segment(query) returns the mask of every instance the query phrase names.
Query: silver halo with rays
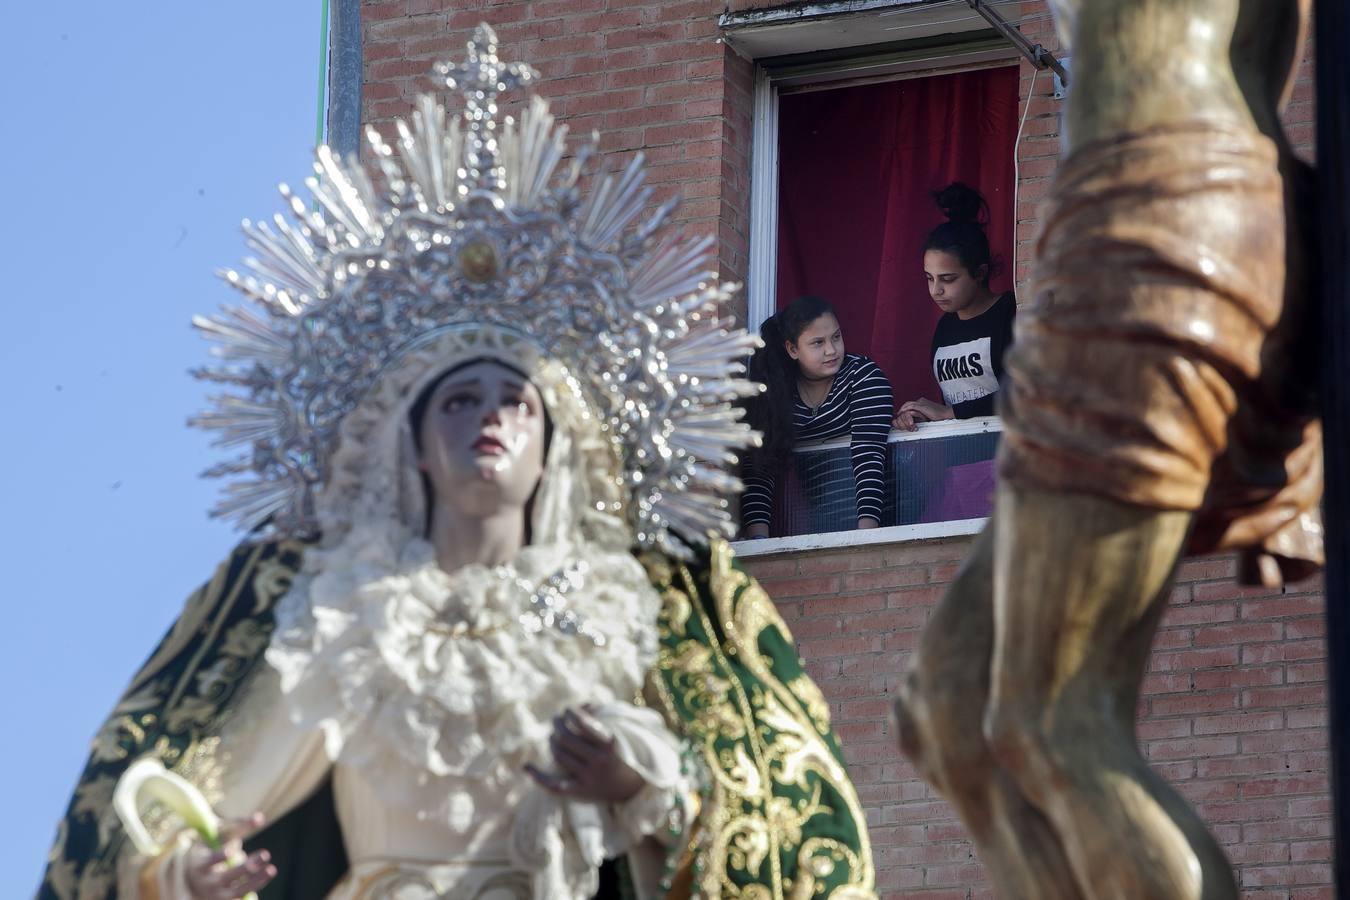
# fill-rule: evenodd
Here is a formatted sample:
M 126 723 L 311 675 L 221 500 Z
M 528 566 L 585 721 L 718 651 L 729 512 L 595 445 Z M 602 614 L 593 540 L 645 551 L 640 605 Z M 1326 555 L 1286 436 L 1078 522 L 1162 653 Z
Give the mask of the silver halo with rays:
M 441 329 L 480 322 L 515 329 L 572 370 L 620 460 L 636 544 L 685 556 L 687 543 L 732 529 L 726 497 L 741 486 L 726 470 L 757 437 L 742 421 L 736 402 L 759 389 L 739 376 L 757 339 L 716 314 L 734 288 L 717 283 L 708 268 L 712 241 L 656 237 L 674 204 L 638 222 L 651 197 L 640 154 L 620 172 L 599 178 L 587 199 L 577 187 L 582 167 L 597 151 L 592 138 L 564 169 L 566 127 L 556 125 L 546 102 L 535 96 L 517 120 L 497 117 L 497 94 L 537 78 L 528 65 L 500 63 L 493 31 L 484 24 L 474 34 L 465 64 L 441 64 L 436 71 L 465 100 L 460 116 L 451 116 L 432 94 L 421 95 L 410 121 L 400 120 L 392 147 L 371 127 L 366 134 L 374 172 L 321 146 L 308 187 L 318 211 L 282 184 L 289 215 L 243 227 L 254 257 L 222 276 L 250 302 L 193 322 L 212 341 L 220 364 L 193 374 L 235 389 L 211 399 L 215 407 L 191 422 L 219 432 L 218 445 L 245 451 L 239 458 L 208 470 L 207 476 L 238 476 L 212 513 L 276 536 L 316 532 L 314 494 L 325 484 L 340 425 L 387 364 L 417 339 Z

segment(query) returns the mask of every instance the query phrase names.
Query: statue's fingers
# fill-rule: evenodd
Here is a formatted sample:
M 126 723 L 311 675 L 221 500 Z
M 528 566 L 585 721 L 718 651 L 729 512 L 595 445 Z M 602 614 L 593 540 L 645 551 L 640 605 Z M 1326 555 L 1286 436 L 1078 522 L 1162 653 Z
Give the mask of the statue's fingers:
M 266 820 L 262 812 L 256 812 L 251 815 L 243 818 L 231 819 L 224 822 L 219 832 L 219 841 L 223 845 L 236 841 L 241 843 L 251 837 L 263 828 Z
M 594 748 L 574 736 L 556 733 L 550 739 L 550 750 L 556 762 L 570 775 L 574 776 L 590 768 L 595 752 Z
M 569 725 L 569 730 L 597 747 L 608 747 L 612 745 L 614 740 L 592 716 L 569 709 L 564 715 Z
M 538 785 L 554 795 L 569 797 L 574 796 L 576 785 L 572 779 L 566 777 L 545 772 L 532 764 L 526 764 L 524 768 L 526 772 Z
M 245 862 L 235 869 L 235 875 L 229 883 L 229 889 L 232 897 L 241 897 L 264 886 L 274 878 L 277 872 L 265 850 L 250 856 Z

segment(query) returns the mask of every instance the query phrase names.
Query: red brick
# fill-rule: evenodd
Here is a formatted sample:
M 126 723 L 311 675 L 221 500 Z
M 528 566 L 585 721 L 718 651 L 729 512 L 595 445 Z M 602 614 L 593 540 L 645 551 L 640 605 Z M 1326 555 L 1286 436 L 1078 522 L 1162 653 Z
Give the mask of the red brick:
M 766 580 L 762 583 L 772 597 L 812 597 L 838 592 L 840 579 L 836 576 L 808 577 Z
M 1328 862 L 1332 861 L 1331 850 L 1331 842 L 1324 840 L 1290 843 L 1289 848 L 1291 861 L 1296 863 L 1303 862 Z
M 946 590 L 940 586 L 917 586 L 887 593 L 887 607 L 896 608 L 921 607 L 929 609 L 934 608 L 945 594 Z
M 1239 785 L 1235 782 L 1218 782 L 1199 780 L 1179 783 L 1175 786 L 1185 799 L 1194 804 L 1210 802 L 1235 801 L 1239 798 Z
M 1249 842 L 1226 848 L 1230 861 L 1239 866 L 1258 864 L 1265 864 L 1286 863 L 1290 862 L 1290 845 L 1282 842 L 1272 843 L 1261 843 Z M 1246 900 L 1251 900 L 1249 893 Z
M 1332 832 L 1330 820 L 1321 819 L 1286 819 L 1277 821 L 1245 823 L 1242 827 L 1242 840 L 1249 842 L 1310 840 L 1329 837 Z
M 1324 772 L 1329 770 L 1329 753 L 1325 751 L 1290 753 L 1287 758 L 1287 763 L 1289 770 L 1294 771 L 1312 772 L 1313 771 Z
M 1288 730 L 1241 736 L 1241 745 L 1243 754 L 1261 754 L 1285 751 L 1316 751 L 1326 749 L 1327 737 L 1324 731 L 1317 729 L 1298 731 Z
M 793 636 L 799 644 L 825 637 L 837 636 L 843 633 L 842 625 L 838 617 L 817 617 L 813 618 L 796 618 L 789 627 Z
M 1245 664 L 1256 664 L 1283 661 L 1298 661 L 1325 658 L 1325 647 L 1322 641 L 1301 641 L 1287 640 L 1282 643 L 1243 648 L 1241 661 Z
M 1199 735 L 1241 733 L 1276 730 L 1284 727 L 1284 715 L 1279 712 L 1265 712 L 1263 713 L 1242 713 L 1227 715 L 1197 717 L 1193 722 L 1194 734 Z
M 848 574 L 843 577 L 843 590 L 847 592 L 860 591 L 875 591 L 887 588 L 904 587 L 926 583 L 926 571 L 919 568 L 887 568 L 883 569 Z
M 1289 816 L 1294 818 L 1307 817 L 1320 817 L 1330 815 L 1331 809 L 1331 802 L 1329 797 L 1321 797 L 1319 798 L 1291 800 L 1289 804 Z
M 801 558 L 809 567 L 810 571 L 803 574 L 821 574 L 875 569 L 883 566 L 883 559 L 880 549 L 873 548 L 834 555 L 812 555 Z M 701 164 L 708 160 L 700 160 Z
M 719 134 L 721 126 L 716 120 L 701 120 L 649 127 L 644 130 L 644 138 L 649 145 L 656 145 L 686 141 L 698 141 L 712 138 Z
M 1325 705 L 1317 708 L 1290 710 L 1285 714 L 1289 730 L 1310 728 L 1325 729 L 1328 722 L 1328 711 Z
M 873 635 L 861 637 L 843 637 L 832 639 L 801 642 L 803 656 L 815 655 L 820 657 L 841 656 L 845 657 L 862 653 L 874 653 L 882 650 L 882 637 Z
M 1318 682 L 1327 681 L 1327 666 L 1325 662 L 1311 662 L 1309 663 L 1293 664 L 1286 667 L 1287 680 L 1291 683 Z
M 1152 671 L 1175 671 L 1193 669 L 1208 669 L 1227 666 L 1235 666 L 1239 658 L 1238 648 L 1221 648 L 1217 649 L 1190 650 L 1152 655 Z
M 1289 896 L 1290 900 L 1336 900 L 1334 889 L 1329 886 L 1320 886 L 1318 887 L 1308 887 L 1298 888 L 1292 891 Z
M 1193 690 L 1193 675 L 1189 673 L 1156 673 L 1146 675 L 1141 684 L 1141 693 L 1146 696 L 1151 695 L 1184 692 Z
M 1207 671 L 1196 671 L 1193 676 L 1195 690 L 1201 691 L 1277 685 L 1285 683 L 1285 669 L 1278 665 L 1268 666 L 1236 668 L 1223 668 Z
M 1196 762 L 1190 759 L 1177 761 L 1151 761 L 1150 767 L 1165 780 L 1172 783 L 1176 783 L 1188 780 L 1195 777 Z
M 571 18 L 583 13 L 596 13 L 604 11 L 608 4 L 608 0 L 534 0 L 531 6 L 531 13 L 538 18 L 546 18 L 558 16 Z
M 1238 747 L 1237 738 L 1230 736 L 1218 736 L 1214 737 L 1193 738 L 1153 742 L 1147 745 L 1147 758 L 1165 760 L 1192 757 L 1215 757 L 1236 754 Z
M 650 103 L 664 103 L 685 102 L 693 100 L 716 100 L 721 101 L 725 99 L 725 84 L 718 80 L 709 79 L 700 81 L 689 81 L 683 80 L 673 84 L 654 84 L 646 89 L 646 100 Z
M 790 555 L 767 557 L 758 557 L 740 560 L 744 567 L 751 575 L 760 580 L 798 574 L 799 556 L 795 555 Z
M 803 602 L 802 616 L 809 618 L 820 616 L 835 616 L 880 610 L 885 608 L 885 595 L 873 594 L 851 596 L 833 596 L 813 598 Z
M 1191 715 L 1197 713 L 1209 713 L 1227 710 L 1236 710 L 1240 708 L 1240 695 L 1235 691 L 1221 693 L 1201 693 L 1153 698 L 1149 702 L 1150 712 L 1155 716 Z
M 661 26 L 628 27 L 606 33 L 605 38 L 606 48 L 610 50 L 638 45 L 660 44 L 680 40 L 684 35 L 684 29 L 678 25 L 659 25 Z
M 1237 616 L 1237 607 L 1233 604 L 1212 604 L 1188 604 L 1169 607 L 1165 615 L 1162 628 L 1177 626 L 1210 624 L 1233 621 Z
M 1290 641 L 1296 641 L 1316 637 L 1321 638 L 1325 633 L 1325 618 L 1319 614 L 1315 617 L 1289 620 L 1285 622 L 1285 634 Z
M 1282 593 L 1282 588 L 1278 587 L 1247 586 L 1241 585 L 1233 581 L 1222 581 L 1199 584 L 1195 585 L 1194 594 L 1196 600 L 1200 602 L 1274 596 Z
M 1326 686 L 1321 684 L 1302 684 L 1282 687 L 1256 688 L 1243 691 L 1242 704 L 1245 708 L 1266 708 L 1273 707 L 1286 708 L 1311 705 L 1325 706 L 1327 693 Z
M 1209 646 L 1226 646 L 1230 645 L 1280 641 L 1284 636 L 1284 625 L 1277 622 L 1263 622 L 1244 624 L 1218 625 L 1197 629 L 1194 640 L 1196 647 Z
M 1236 577 L 1237 569 L 1235 558 L 1229 556 L 1223 557 L 1210 557 L 1187 560 L 1179 566 L 1176 581 L 1183 582 L 1215 580 L 1219 579 L 1228 580 Z
M 1230 822 L 1245 823 L 1251 821 L 1271 820 L 1284 818 L 1288 814 L 1286 801 L 1273 799 L 1198 804 L 1202 809 L 1202 813 L 1209 822 Z
M 1155 634 L 1153 646 L 1155 652 L 1184 649 L 1193 646 L 1195 632 L 1190 629 L 1172 628 L 1164 628 Z
M 1192 734 L 1190 719 L 1147 719 L 1138 723 L 1136 731 L 1138 740 L 1142 742 L 1147 742 L 1155 740 L 1187 737 Z
M 1324 612 L 1324 601 L 1320 595 L 1297 595 L 1264 600 L 1245 601 L 1241 603 L 1241 618 L 1246 619 L 1266 619 L 1296 617 L 1321 616 Z
M 1299 774 L 1265 779 L 1249 779 L 1242 786 L 1242 794 L 1243 798 L 1256 797 L 1288 797 L 1292 795 L 1309 793 L 1324 794 L 1330 789 L 1327 777 L 1323 775 L 1314 776 Z
M 1269 774 L 1286 771 L 1285 756 L 1278 754 L 1269 754 L 1254 756 L 1244 756 L 1203 759 L 1197 760 L 1197 777 L 1206 779 Z

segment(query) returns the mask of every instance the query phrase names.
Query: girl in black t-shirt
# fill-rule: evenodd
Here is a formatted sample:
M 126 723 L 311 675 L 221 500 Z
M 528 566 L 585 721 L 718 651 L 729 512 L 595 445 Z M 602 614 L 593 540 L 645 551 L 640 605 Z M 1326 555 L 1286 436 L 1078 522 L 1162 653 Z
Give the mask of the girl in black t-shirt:
M 949 220 L 931 231 L 924 245 L 924 269 L 930 296 L 944 313 L 935 330 L 932 342 L 933 371 L 943 395 L 942 403 L 922 397 L 903 403 L 894 420 L 895 427 L 914 432 L 918 422 L 968 418 L 995 414 L 995 398 L 1003 372 L 1003 355 L 1011 341 L 1016 306 L 1013 293 L 996 294 L 988 287 L 992 264 L 988 239 L 981 218 L 988 210 L 982 195 L 962 183 L 954 183 L 936 193 L 934 198 Z

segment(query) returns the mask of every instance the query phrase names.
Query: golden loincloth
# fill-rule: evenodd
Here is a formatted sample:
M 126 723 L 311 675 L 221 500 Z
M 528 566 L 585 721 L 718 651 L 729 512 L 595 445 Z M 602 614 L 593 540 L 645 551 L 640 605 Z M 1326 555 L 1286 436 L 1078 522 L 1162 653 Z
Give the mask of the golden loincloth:
M 1000 477 L 1031 487 L 1095 494 L 1143 507 L 1197 512 L 1188 551 L 1242 550 L 1242 580 L 1275 583 L 1311 575 L 1324 561 L 1319 506 L 1322 489 L 1321 427 L 1316 415 L 1316 298 L 1301 271 L 1286 273 L 1286 201 L 1274 144 L 1259 134 L 1209 122 L 1163 127 L 1081 147 L 1061 167 L 1043 216 L 1031 302 L 1018 312 L 1015 341 L 1006 360 L 1007 385 L 1000 393 L 1005 429 L 999 460 Z

